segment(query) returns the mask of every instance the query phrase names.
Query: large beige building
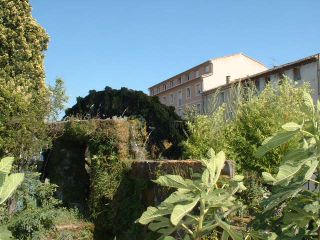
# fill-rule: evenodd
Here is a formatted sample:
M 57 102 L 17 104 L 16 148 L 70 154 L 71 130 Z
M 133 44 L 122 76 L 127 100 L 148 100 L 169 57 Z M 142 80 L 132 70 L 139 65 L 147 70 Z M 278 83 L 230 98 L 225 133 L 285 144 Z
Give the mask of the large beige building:
M 241 53 L 209 60 L 155 85 L 149 88 L 150 94 L 152 96 L 158 96 L 160 100 L 163 104 L 175 107 L 176 111 L 181 116 L 187 107 L 195 107 L 201 114 L 204 110 L 203 93 L 230 83 L 237 79 L 241 78 L 267 70 L 265 66 L 259 62 Z
M 219 98 L 221 103 L 228 100 L 228 92 L 234 83 L 239 82 L 244 82 L 253 81 L 260 92 L 269 83 L 277 83 L 285 76 L 287 76 L 295 81 L 298 86 L 306 82 L 310 84 L 313 90 L 313 100 L 319 99 L 320 87 L 320 54 L 313 55 L 299 60 L 268 69 L 264 65 L 253 59 L 241 53 L 233 55 L 209 60 L 201 64 L 164 81 L 149 88 L 150 95 L 159 97 L 160 101 L 164 104 L 175 107 L 177 113 L 182 116 L 186 108 L 191 107 L 195 107 L 199 113 L 206 113 L 212 97 L 219 90 Z
M 278 84 L 284 77 L 288 77 L 294 81 L 296 86 L 300 86 L 304 83 L 308 83 L 311 87 L 313 91 L 313 99 L 315 103 L 319 99 L 320 89 L 320 54 L 316 54 L 311 56 L 288 63 L 278 66 L 272 68 L 246 77 L 237 79 L 232 83 L 223 85 L 218 88 L 214 88 L 204 92 L 202 95 L 204 107 L 204 112 L 208 111 L 210 107 L 210 103 L 212 102 L 212 97 L 219 93 L 218 99 L 221 99 L 220 104 L 224 102 L 228 101 L 228 96 L 230 96 L 230 90 L 235 83 L 242 83 L 253 82 L 258 90 L 262 91 L 268 83 L 273 84 Z

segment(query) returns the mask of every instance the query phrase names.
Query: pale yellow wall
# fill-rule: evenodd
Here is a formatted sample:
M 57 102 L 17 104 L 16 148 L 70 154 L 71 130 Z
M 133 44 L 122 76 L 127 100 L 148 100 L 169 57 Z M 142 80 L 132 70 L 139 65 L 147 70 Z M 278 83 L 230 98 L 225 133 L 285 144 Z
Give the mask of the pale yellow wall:
M 213 70 L 212 75 L 204 78 L 203 89 L 205 91 L 219 87 L 226 84 L 226 76 L 230 76 L 230 80 L 231 82 L 236 79 L 244 77 L 267 70 L 267 68 L 261 64 L 242 54 L 238 54 L 230 56 L 216 59 L 212 60 Z

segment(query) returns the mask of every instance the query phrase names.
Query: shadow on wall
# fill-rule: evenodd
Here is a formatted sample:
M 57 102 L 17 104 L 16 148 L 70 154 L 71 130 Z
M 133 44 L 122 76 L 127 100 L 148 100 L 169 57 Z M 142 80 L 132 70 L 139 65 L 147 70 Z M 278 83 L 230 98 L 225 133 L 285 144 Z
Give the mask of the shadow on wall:
M 68 138 L 61 137 L 54 144 L 52 149 L 48 152 L 43 171 L 44 178 L 49 178 L 51 183 L 58 185 L 58 188 L 56 194 L 66 207 L 78 208 L 83 213 L 88 211 L 86 202 L 89 194 L 90 178 L 88 171 L 87 172 L 88 167 L 85 158 L 86 148 L 87 148 L 86 144 L 76 141 L 72 141 Z

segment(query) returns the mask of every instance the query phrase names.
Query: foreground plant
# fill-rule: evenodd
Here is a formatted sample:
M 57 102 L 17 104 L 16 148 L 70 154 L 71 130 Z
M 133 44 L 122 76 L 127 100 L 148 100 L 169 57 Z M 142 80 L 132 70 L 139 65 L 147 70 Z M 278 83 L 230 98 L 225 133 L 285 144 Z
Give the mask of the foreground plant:
M 319 164 L 320 144 L 320 104 L 318 101 L 317 108 L 313 105 L 313 100 L 309 94 L 305 94 L 303 110 L 305 113 L 305 118 L 301 124 L 291 122 L 282 126 L 282 130 L 264 141 L 262 146 L 258 149 L 257 156 L 262 156 L 267 152 L 276 147 L 286 144 L 294 138 L 300 140 L 300 145 L 294 149 L 289 149 L 283 158 L 283 162 L 279 169 L 278 173 L 274 176 L 266 172 L 263 173 L 264 180 L 273 185 L 271 196 L 262 202 L 264 209 L 263 214 L 253 222 L 253 226 L 262 228 L 266 228 L 277 233 L 279 239 L 320 239 L 319 229 L 320 223 L 320 194 L 319 189 L 320 168 Z M 308 182 L 313 184 L 313 189 L 308 189 L 306 185 Z
M 162 186 L 177 189 L 157 207 L 149 207 L 136 222 L 148 226 L 150 230 L 161 234 L 160 239 L 168 240 L 175 239 L 169 235 L 175 234 L 180 236 L 184 236 L 184 239 L 190 239 L 197 240 L 208 235 L 212 232 L 216 232 L 222 239 L 226 240 L 230 238 L 234 240 L 242 240 L 243 236 L 236 228 L 229 223 L 230 215 L 241 206 L 236 200 L 234 194 L 245 189 L 242 181 L 244 177 L 237 175 L 227 181 L 219 180 L 222 169 L 225 163 L 225 155 L 223 151 L 217 154 L 211 149 L 208 154 L 208 160 L 204 159 L 201 162 L 205 168 L 202 174 L 195 174 L 194 179 L 185 179 L 178 175 L 170 175 L 160 176 L 155 182 Z
M 0 164 L 0 204 L 3 204 L 13 193 L 22 182 L 24 178 L 24 174 L 22 173 L 9 174 L 11 170 L 14 159 L 14 158 L 10 157 L 6 157 L 6 158 L 1 159 Z M 9 236 L 10 232 L 7 230 L 5 226 L 0 226 L 1 227 L 0 232 L 0 239 L 5 236 Z
M 3 158 L 0 162 L 0 204 L 4 203 L 13 193 L 22 182 L 24 178 L 24 174 L 23 173 L 19 173 L 9 174 L 11 170 L 14 159 L 13 157 L 5 157 L 7 158 Z

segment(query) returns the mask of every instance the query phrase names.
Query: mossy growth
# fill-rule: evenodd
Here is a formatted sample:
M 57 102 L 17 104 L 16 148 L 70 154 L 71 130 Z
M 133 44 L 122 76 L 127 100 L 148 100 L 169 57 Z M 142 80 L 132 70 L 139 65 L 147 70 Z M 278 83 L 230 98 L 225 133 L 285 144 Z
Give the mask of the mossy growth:
M 133 225 L 133 223 L 144 210 L 145 204 L 141 201 L 142 193 L 147 186 L 147 181 L 134 179 L 130 178 L 130 165 L 123 160 L 134 159 L 140 159 L 145 157 L 144 146 L 146 139 L 145 123 L 135 119 L 114 118 L 102 120 L 95 119 L 87 120 L 82 120 L 70 119 L 70 121 L 56 123 L 51 125 L 51 132 L 56 139 L 44 165 L 44 177 L 46 177 L 59 186 L 58 195 L 62 200 L 65 206 L 72 207 L 76 207 L 90 219 L 95 223 L 95 239 L 104 239 L 109 235 L 111 240 L 115 236 L 119 239 L 127 239 L 128 234 L 133 237 L 135 232 L 138 237 L 142 227 Z

